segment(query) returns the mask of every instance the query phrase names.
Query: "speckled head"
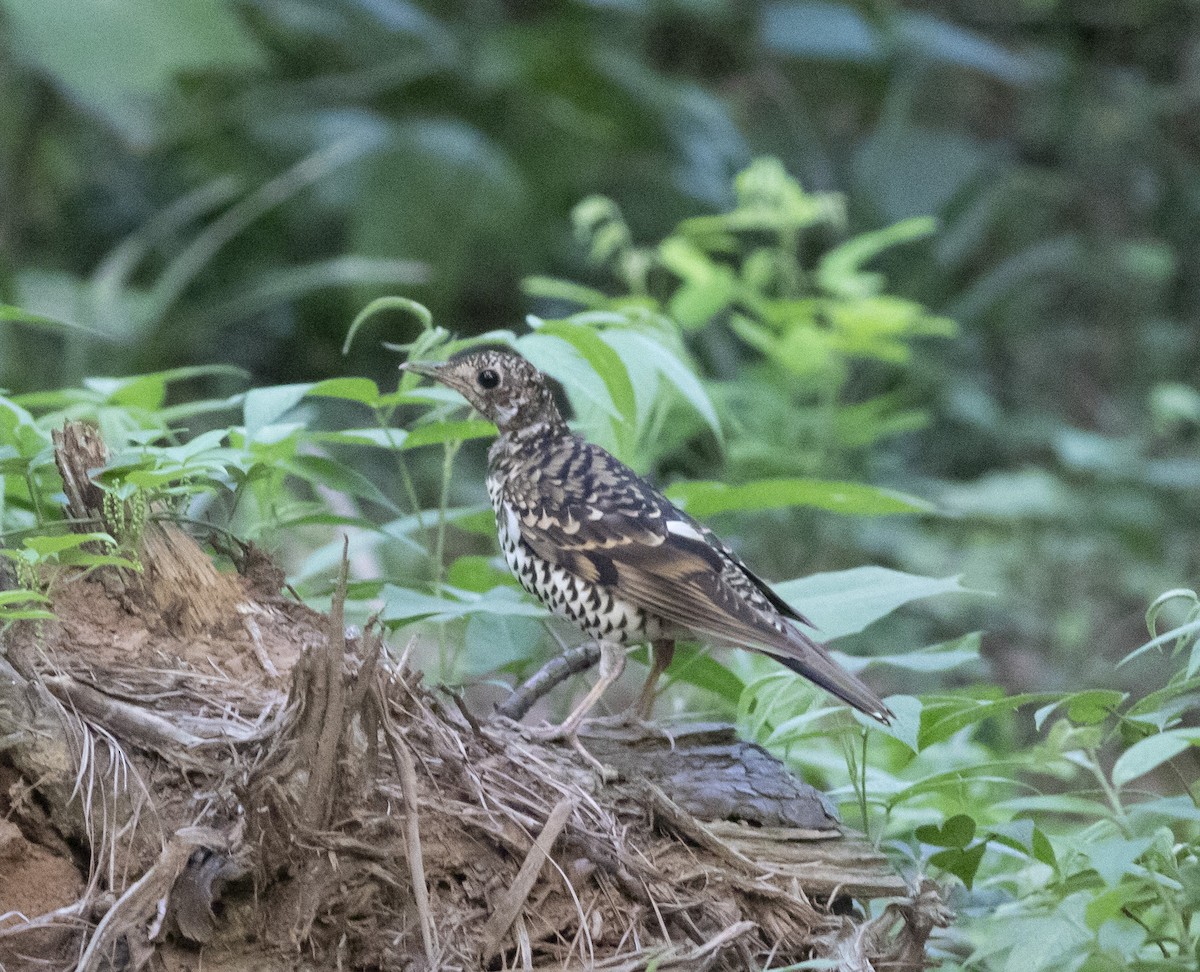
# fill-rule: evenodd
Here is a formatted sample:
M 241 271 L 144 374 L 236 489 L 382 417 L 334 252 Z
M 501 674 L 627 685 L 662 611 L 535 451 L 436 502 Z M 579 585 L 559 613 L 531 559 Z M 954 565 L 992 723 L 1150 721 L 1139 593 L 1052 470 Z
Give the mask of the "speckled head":
M 470 348 L 456 354 L 444 362 L 411 362 L 401 365 L 403 369 L 433 378 L 462 394 L 483 416 L 497 425 L 501 432 L 513 432 L 536 425 L 546 425 L 552 428 L 566 427 L 546 377 L 524 358 L 508 348 Z

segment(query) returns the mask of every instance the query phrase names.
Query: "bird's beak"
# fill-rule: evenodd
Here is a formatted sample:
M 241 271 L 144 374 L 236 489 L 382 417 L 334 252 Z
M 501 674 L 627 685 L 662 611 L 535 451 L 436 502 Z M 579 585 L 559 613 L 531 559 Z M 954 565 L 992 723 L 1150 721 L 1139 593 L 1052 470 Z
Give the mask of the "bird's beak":
M 405 371 L 436 379 L 439 379 L 441 372 L 444 367 L 444 363 L 419 361 L 411 361 L 402 363 L 399 367 L 401 371 Z

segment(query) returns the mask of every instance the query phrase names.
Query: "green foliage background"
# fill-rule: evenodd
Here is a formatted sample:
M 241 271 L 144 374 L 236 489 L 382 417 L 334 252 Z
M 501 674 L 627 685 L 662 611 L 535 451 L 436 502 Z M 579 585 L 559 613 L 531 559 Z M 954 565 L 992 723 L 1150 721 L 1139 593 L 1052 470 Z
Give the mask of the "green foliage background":
M 828 598 L 822 627 L 875 665 L 903 717 L 893 739 L 874 734 L 864 757 L 856 727 L 752 659 L 691 657 L 680 705 L 716 707 L 838 791 L 876 837 L 932 873 L 957 875 L 966 924 L 943 945 L 951 962 L 986 968 L 1195 966 L 1197 878 L 1192 647 L 1200 550 L 1200 346 L 1196 229 L 1200 222 L 1200 8 L 1183 0 L 869 2 L 690 0 L 404 2 L 400 0 L 0 0 L 0 364 L 4 553 L 26 590 L 0 594 L 0 617 L 39 615 L 38 570 L 133 565 L 147 495 L 278 549 L 302 593 L 320 599 L 345 526 L 377 569 L 353 593 L 398 626 L 423 618 L 443 647 L 434 676 L 452 681 L 522 671 L 553 649 L 537 613 L 496 569 L 482 497 L 482 424 L 468 419 L 454 399 L 398 379 L 381 338 L 438 356 L 449 336 L 406 310 L 377 311 L 342 355 L 348 325 L 373 298 L 396 293 L 422 302 L 449 333 L 511 340 L 565 383 L 581 426 L 730 537 L 757 568 L 804 605 Z M 47 535 L 55 487 L 44 436 L 65 414 L 95 417 L 118 453 L 104 479 L 113 496 L 104 537 Z M 951 574 L 992 597 L 955 594 L 904 607 Z M 1117 666 L 1145 640 L 1149 604 L 1159 649 Z M 1030 956 L 1021 943 L 1051 940 L 1064 949 Z

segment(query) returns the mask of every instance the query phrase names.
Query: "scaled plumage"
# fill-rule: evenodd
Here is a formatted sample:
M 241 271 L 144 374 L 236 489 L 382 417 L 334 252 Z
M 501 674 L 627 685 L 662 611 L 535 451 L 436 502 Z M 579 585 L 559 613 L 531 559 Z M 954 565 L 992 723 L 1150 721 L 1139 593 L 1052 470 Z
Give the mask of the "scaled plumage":
M 757 650 L 772 657 L 862 712 L 886 723 L 892 715 L 877 694 L 835 662 L 826 649 L 795 626 L 810 623 L 761 580 L 713 532 L 673 505 L 664 495 L 606 451 L 572 433 L 561 416 L 544 376 L 514 351 L 487 349 L 464 352 L 441 364 L 411 363 L 405 367 L 455 388 L 501 431 L 490 451 L 488 487 L 506 560 L 521 584 L 556 613 L 569 618 L 598 640 L 623 645 L 651 641 L 667 660 L 675 638 L 696 636 L 705 641 Z M 657 657 L 653 682 L 665 662 Z

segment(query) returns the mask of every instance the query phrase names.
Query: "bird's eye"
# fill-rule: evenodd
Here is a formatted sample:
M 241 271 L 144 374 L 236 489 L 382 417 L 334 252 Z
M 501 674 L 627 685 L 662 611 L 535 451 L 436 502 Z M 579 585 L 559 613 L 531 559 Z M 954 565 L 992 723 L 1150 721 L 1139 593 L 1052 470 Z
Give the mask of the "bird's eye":
M 496 370 L 490 369 L 482 369 L 477 376 L 478 383 L 482 388 L 490 390 L 496 388 L 500 381 L 500 377 Z

